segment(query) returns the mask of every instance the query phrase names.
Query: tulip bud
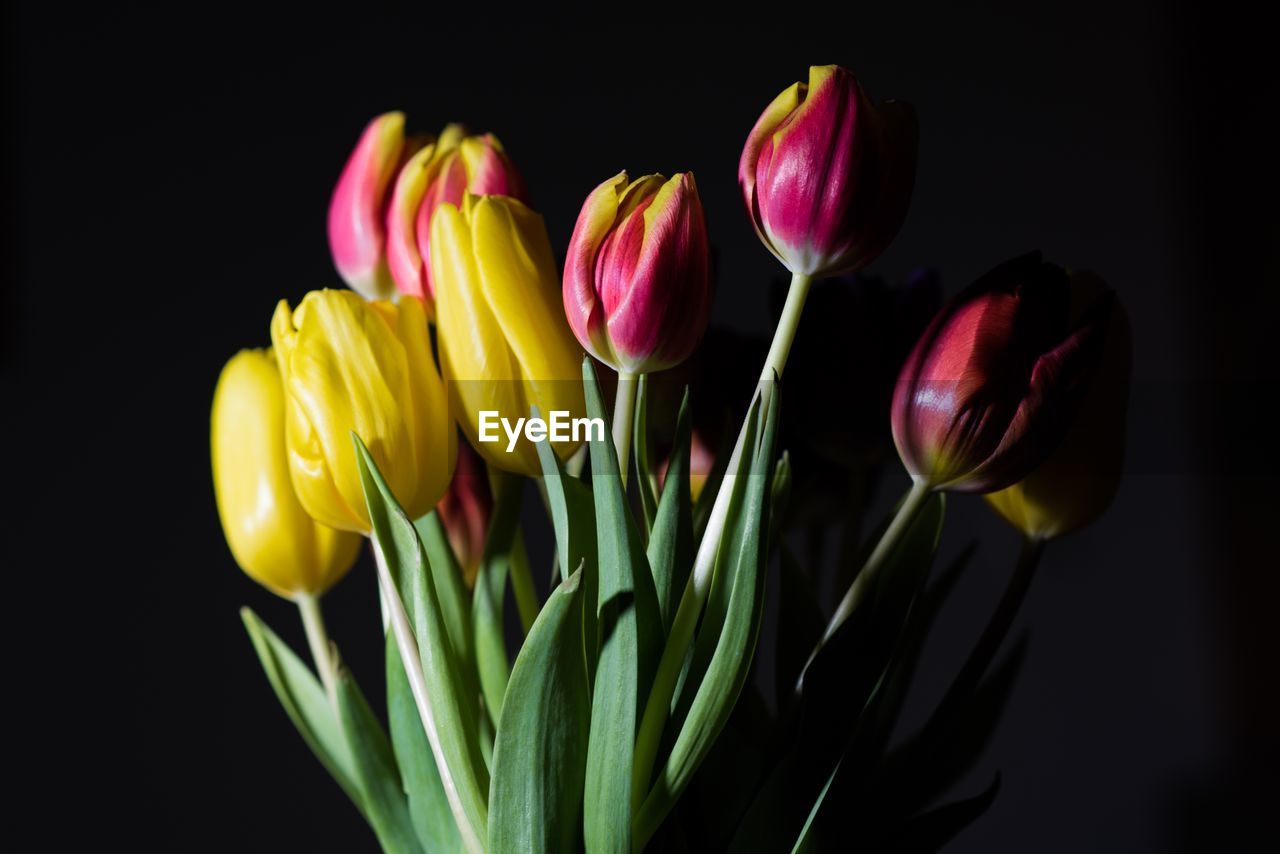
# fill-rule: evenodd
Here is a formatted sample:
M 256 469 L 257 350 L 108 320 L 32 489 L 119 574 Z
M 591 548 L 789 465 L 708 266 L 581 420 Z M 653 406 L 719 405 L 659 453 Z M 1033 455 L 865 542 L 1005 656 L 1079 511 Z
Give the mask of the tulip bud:
M 390 272 L 400 293 L 426 299 L 429 312 L 433 309 L 434 290 L 430 274 L 430 222 L 440 204 L 461 205 L 464 193 L 476 195 L 506 195 L 525 201 L 524 182 L 498 140 L 491 134 L 465 137 L 460 125 L 448 125 L 434 145 L 423 149 L 406 162 L 397 179 L 387 217 L 387 249 Z
M 431 267 L 436 299 L 441 363 L 455 417 L 475 448 L 493 466 L 531 476 L 542 472 L 535 446 L 522 434 L 511 451 L 506 441 L 480 441 L 481 412 L 494 411 L 512 424 L 529 417 L 535 405 L 545 419 L 555 412 L 569 413 L 568 418 L 583 417 L 585 407 L 581 378 L 582 353 L 564 317 L 550 242 L 542 218 L 518 200 L 504 196 L 465 195 L 461 207 L 446 203 L 437 210 L 431 222 Z M 553 442 L 556 453 L 565 459 L 582 442 Z
M 593 356 L 621 373 L 636 374 L 665 370 L 685 360 L 698 345 L 709 320 L 712 297 L 706 224 L 692 173 L 678 173 L 668 180 L 654 174 L 630 181 L 624 171 L 597 187 L 585 201 L 570 242 L 563 283 L 564 310 L 579 342 Z
M 482 557 L 489 523 L 493 509 L 493 499 L 485 464 L 467 442 L 461 442 L 458 447 L 457 462 L 453 478 L 448 489 L 436 508 L 450 544 L 462 570 L 468 587 L 474 585 Z
M 436 505 L 448 485 L 455 449 L 455 432 L 450 422 L 444 388 L 432 358 L 425 313 L 418 300 L 404 299 L 398 305 L 383 301 L 367 303 L 349 291 L 323 290 L 308 293 L 294 313 L 283 299 L 277 306 L 271 332 L 285 386 L 287 438 L 291 476 L 303 508 L 316 520 L 334 527 L 368 534 L 370 523 L 350 433 L 355 432 L 369 449 L 397 499 L 413 519 Z
M 816 276 L 829 276 L 861 269 L 875 259 L 896 236 L 908 209 L 914 181 L 918 132 L 914 111 L 906 104 L 891 101 L 874 105 L 850 72 L 838 66 L 812 66 L 808 84 L 797 83 L 780 94 L 763 113 L 749 135 L 740 160 L 739 185 L 759 238 L 791 272 Z
M 1083 393 L 1080 408 L 1058 447 L 1022 481 L 984 498 L 1009 523 L 1031 539 L 1046 540 L 1080 529 L 1103 514 L 1118 488 L 1122 465 L 1131 360 L 1131 339 L 1128 318 L 1119 302 L 1113 300 L 1104 327 L 1100 366 Z M 1071 278 L 1073 302 L 1088 304 L 1105 288 L 1097 278 L 1088 274 L 1074 274 Z
M 355 561 L 361 538 L 317 523 L 304 510 L 291 484 L 286 446 L 284 395 L 275 357 L 270 351 L 244 350 L 232 358 L 223 369 L 215 391 L 211 419 L 211 447 L 215 492 L 220 521 L 234 558 L 246 574 L 280 596 L 320 595 L 343 577 Z
M 934 489 L 984 493 L 1002 489 L 1022 479 L 1052 451 L 1077 409 L 1081 388 L 1089 381 L 1099 361 L 1101 332 L 1111 303 L 1109 295 L 1100 296 L 1072 325 L 1066 273 L 1033 254 L 1004 263 L 973 283 L 936 317 L 914 348 L 899 374 L 892 405 L 892 429 L 898 452 L 911 475 Z
M 328 231 L 330 247 L 335 266 L 348 286 L 369 300 L 389 298 L 395 293 L 385 254 L 385 223 L 388 190 L 407 148 L 404 132 L 405 118 L 402 112 L 388 112 L 373 119 L 365 129 L 344 168 L 331 198 L 328 216 Z

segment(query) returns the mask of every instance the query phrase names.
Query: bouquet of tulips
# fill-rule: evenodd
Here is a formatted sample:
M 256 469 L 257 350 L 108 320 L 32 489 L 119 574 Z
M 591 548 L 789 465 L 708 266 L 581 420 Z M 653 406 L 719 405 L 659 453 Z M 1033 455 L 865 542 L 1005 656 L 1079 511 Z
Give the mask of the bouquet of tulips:
M 267 678 L 296 729 L 387 851 L 847 850 L 935 849 L 985 810 L 999 784 L 941 806 L 938 799 L 978 757 L 1016 673 L 1018 655 L 996 659 L 1046 543 L 1100 515 L 1118 484 L 1128 377 L 1128 326 L 1114 294 L 1097 279 L 1026 255 L 998 265 L 939 310 L 897 314 L 866 334 L 866 362 L 807 369 L 793 386 L 783 380 L 806 304 L 857 292 L 917 296 L 933 287 L 922 279 L 892 290 L 855 275 L 885 250 L 906 217 L 914 180 L 918 127 L 907 104 L 873 101 L 846 69 L 826 65 L 775 97 L 749 134 L 738 165 L 743 202 L 760 240 L 791 275 L 771 342 L 754 365 L 705 335 L 714 294 L 704 212 L 692 174 L 609 177 L 586 197 L 559 276 L 547 232 L 512 161 L 496 138 L 449 126 L 435 139 L 406 136 L 401 113 L 375 117 L 362 134 L 332 194 L 328 225 L 334 263 L 349 289 L 312 291 L 295 308 L 281 300 L 270 323 L 271 348 L 237 353 L 220 375 L 211 414 L 213 471 L 220 519 L 235 559 L 252 579 L 298 604 L 310 647 L 310 666 L 246 607 L 241 615 Z M 948 493 L 978 493 L 1023 535 L 1024 546 L 1003 598 L 933 715 L 913 734 L 894 730 L 927 631 L 968 557 L 932 573 Z M 372 545 L 385 629 L 386 717 L 376 713 L 324 629 L 320 599 L 352 566 L 364 537 Z M 856 519 L 880 456 L 858 437 L 869 414 L 879 436 L 887 410 L 894 446 L 913 484 L 888 518 L 863 537 Z M 828 523 L 833 505 L 846 533 L 832 609 L 814 594 L 822 557 L 795 546 L 795 530 Z M 539 496 L 556 544 L 548 595 L 540 602 L 519 506 L 528 488 Z M 766 601 L 779 611 L 775 703 L 764 700 L 752 672 Z M 737 372 L 750 388 L 719 422 L 705 417 Z M 785 415 L 812 411 L 816 403 L 839 417 L 819 435 Z M 805 490 L 833 471 L 844 487 L 805 506 Z M 897 371 L 879 386 L 862 381 L 889 361 Z M 503 619 L 508 583 L 520 621 Z M 804 383 L 821 374 L 823 389 L 808 395 Z M 780 584 L 765 586 L 775 558 Z

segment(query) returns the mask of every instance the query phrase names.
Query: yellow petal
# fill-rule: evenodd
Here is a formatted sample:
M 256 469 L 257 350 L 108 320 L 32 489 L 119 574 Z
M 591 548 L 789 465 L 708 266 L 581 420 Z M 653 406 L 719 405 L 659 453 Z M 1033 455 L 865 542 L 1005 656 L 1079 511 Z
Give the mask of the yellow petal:
M 341 578 L 354 562 L 360 538 L 319 525 L 304 511 L 292 487 L 285 440 L 285 400 L 275 357 L 268 351 L 246 350 L 231 359 L 221 374 L 215 394 L 211 422 L 211 446 L 216 499 L 224 531 L 236 561 L 249 576 L 280 595 L 320 594 Z

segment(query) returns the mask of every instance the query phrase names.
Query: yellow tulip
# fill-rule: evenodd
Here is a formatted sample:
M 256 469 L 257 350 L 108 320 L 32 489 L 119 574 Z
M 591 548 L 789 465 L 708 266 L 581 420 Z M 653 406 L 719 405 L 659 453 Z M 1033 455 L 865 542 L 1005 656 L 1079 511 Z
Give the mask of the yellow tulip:
M 245 350 L 233 357 L 222 370 L 215 392 L 211 420 L 211 447 L 216 501 L 223 529 L 234 558 L 247 575 L 274 592 L 286 597 L 321 594 L 335 583 L 353 566 L 361 537 L 316 523 L 304 510 L 291 483 L 286 449 L 284 394 L 275 358 L 271 351 Z
M 1107 317 L 1100 363 L 1085 392 L 1080 408 L 1059 446 L 1027 477 L 1010 487 L 984 496 L 996 512 L 1028 538 L 1044 541 L 1080 529 L 1103 514 L 1118 489 L 1122 469 L 1131 358 L 1131 340 L 1128 318 L 1118 300 L 1112 298 Z M 1092 274 L 1073 273 L 1070 281 L 1075 302 L 1090 299 L 1106 287 Z
M 511 451 L 500 429 L 498 441 L 480 442 L 480 412 L 494 411 L 514 425 L 536 406 L 545 420 L 553 412 L 566 412 L 568 418 L 582 417 L 585 409 L 581 379 L 582 351 L 566 320 L 551 246 L 542 218 L 516 199 L 505 196 L 466 196 L 460 207 L 444 203 L 431 220 L 431 275 L 436 294 L 437 323 L 443 373 L 454 414 L 470 441 L 491 465 L 517 473 L 534 476 L 541 471 L 535 446 L 522 434 Z M 555 452 L 565 459 L 581 442 L 555 442 Z
M 351 291 L 325 290 L 309 292 L 294 312 L 283 299 L 276 308 L 271 331 L 283 379 L 286 401 L 286 434 L 291 478 L 303 507 L 316 520 L 333 527 L 367 534 L 371 527 L 350 433 L 355 432 L 366 444 L 398 501 L 414 519 L 430 510 L 442 497 L 449 482 L 456 442 L 443 387 L 432 356 L 424 307 L 418 300 L 406 296 L 398 305 L 383 301 L 367 303 Z

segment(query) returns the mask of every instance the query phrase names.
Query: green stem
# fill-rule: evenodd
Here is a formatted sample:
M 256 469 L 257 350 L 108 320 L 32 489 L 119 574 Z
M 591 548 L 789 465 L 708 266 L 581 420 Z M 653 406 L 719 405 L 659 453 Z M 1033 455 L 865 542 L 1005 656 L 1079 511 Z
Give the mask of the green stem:
M 815 649 L 814 654 L 826 643 L 866 597 L 883 566 L 922 509 L 932 490 L 925 480 L 916 479 L 894 517 L 840 602 L 827 627 L 821 640 Z
M 775 374 L 781 379 L 796 333 L 802 313 L 813 279 L 807 275 L 795 273 L 792 278 L 785 304 L 776 329 L 761 377 L 763 382 L 771 382 Z
M 315 665 L 325 690 L 331 702 L 336 704 L 336 676 L 327 633 L 318 597 L 310 594 L 297 594 L 294 599 L 300 611 L 304 629 Z
M 637 811 L 648 792 L 662 733 L 670 713 L 671 702 L 685 658 L 710 587 L 721 546 L 736 480 L 736 472 L 743 454 L 749 423 L 744 419 L 718 491 L 691 571 L 679 604 L 648 698 L 637 736 L 633 769 L 632 798 Z M 780 380 L 793 344 L 803 309 L 812 281 L 811 276 L 794 273 L 783 310 L 778 323 L 761 376 L 761 409 L 767 410 L 777 381 Z M 647 839 L 637 838 L 637 845 L 642 846 Z
M 617 375 L 618 381 L 612 427 L 613 439 L 617 453 L 620 475 L 624 489 L 627 483 L 630 447 L 632 434 L 634 413 L 638 384 L 635 375 L 620 370 Z

